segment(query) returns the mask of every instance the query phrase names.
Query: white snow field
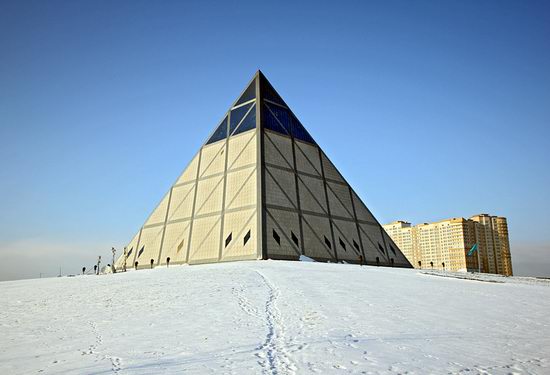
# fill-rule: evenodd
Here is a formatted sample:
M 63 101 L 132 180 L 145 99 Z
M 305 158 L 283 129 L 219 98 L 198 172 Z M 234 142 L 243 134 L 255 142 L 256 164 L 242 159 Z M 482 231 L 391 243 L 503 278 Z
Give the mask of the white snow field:
M 247 261 L 193 266 L 175 266 L 107 275 L 41 279 L 0 283 L 0 374 L 205 374 L 212 373 L 245 374 L 329 374 L 352 373 L 377 374 L 401 373 L 416 374 L 550 374 L 550 287 L 545 282 L 514 282 L 515 278 L 495 278 L 504 283 L 443 277 L 413 270 L 311 262 Z

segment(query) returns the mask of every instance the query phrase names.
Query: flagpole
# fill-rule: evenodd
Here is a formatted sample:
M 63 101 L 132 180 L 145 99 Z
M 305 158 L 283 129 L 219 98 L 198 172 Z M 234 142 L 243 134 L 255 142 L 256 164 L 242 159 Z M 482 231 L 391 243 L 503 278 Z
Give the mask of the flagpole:
M 478 247 L 477 251 L 478 265 L 478 273 L 481 273 L 480 255 L 480 252 Z

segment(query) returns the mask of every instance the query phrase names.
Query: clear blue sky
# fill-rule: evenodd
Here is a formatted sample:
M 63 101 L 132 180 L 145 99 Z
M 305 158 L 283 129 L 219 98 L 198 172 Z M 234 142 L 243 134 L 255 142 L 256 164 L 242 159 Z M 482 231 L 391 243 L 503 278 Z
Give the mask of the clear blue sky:
M 91 266 L 97 254 L 107 255 L 111 246 L 122 248 L 140 226 L 257 69 L 261 69 L 382 223 L 401 218 L 414 223 L 485 213 L 508 217 L 515 273 L 550 275 L 550 4 L 545 1 L 483 1 L 277 2 L 29 1 L 4 1 L 0 1 L 0 257 L 0 279 L 35 277 L 40 273 L 77 272 L 83 264 Z

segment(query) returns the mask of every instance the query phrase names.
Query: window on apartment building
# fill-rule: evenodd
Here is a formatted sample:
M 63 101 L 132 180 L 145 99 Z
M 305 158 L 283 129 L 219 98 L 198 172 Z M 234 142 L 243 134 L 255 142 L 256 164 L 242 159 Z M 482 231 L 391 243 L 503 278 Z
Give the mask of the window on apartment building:
M 228 236 L 225 241 L 225 247 L 227 247 L 231 241 L 232 239 L 232 231 Z
M 390 244 L 390 248 L 394 255 L 395 254 L 396 256 L 396 251 L 394 247 L 391 245 Z
M 246 245 L 246 244 L 250 238 L 251 236 L 251 231 L 249 230 L 244 237 L 243 242 L 243 246 Z
M 127 254 L 127 257 L 129 257 L 133 251 L 133 246 Z
M 378 247 L 381 252 L 385 254 L 385 250 L 384 249 L 380 243 L 378 243 Z
M 355 240 L 353 240 L 353 246 L 354 246 L 356 250 L 360 251 L 360 250 L 359 246 Z
M 274 228 L 272 234 L 272 235 L 274 239 L 277 243 L 278 244 L 280 245 L 280 237 L 277 232 L 276 232 Z
M 324 236 L 324 239 L 325 243 L 329 248 L 330 250 L 332 247 L 331 243 L 326 236 Z
M 138 257 L 139 258 L 142 254 L 144 250 L 144 247 L 146 246 L 144 246 L 139 250 L 137 258 Z
M 182 239 L 177 248 L 177 252 L 179 252 L 182 248 L 184 244 L 184 239 Z

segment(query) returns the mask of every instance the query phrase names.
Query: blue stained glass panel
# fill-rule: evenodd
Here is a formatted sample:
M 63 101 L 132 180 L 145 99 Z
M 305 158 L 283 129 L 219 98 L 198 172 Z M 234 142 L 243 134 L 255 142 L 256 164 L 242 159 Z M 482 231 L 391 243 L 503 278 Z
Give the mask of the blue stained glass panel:
M 255 128 L 256 126 L 256 109 L 254 104 L 246 117 L 237 128 L 232 135 L 235 135 Z
M 294 138 L 310 143 L 315 144 L 317 143 L 314 140 L 303 126 L 298 120 L 295 116 L 292 116 L 292 133 Z
M 268 105 L 264 105 L 263 113 L 263 117 L 264 119 L 263 124 L 264 128 L 278 132 L 286 135 L 290 135 L 279 123 L 275 117 L 272 114 L 267 106 Z
M 267 81 L 268 80 L 262 80 L 262 93 L 264 98 L 276 103 L 283 104 L 281 105 L 286 105 L 285 103 L 275 90 Z
M 227 115 L 207 142 L 206 144 L 208 144 L 216 142 L 227 137 Z
M 290 113 L 284 108 L 275 105 L 271 105 L 271 106 L 266 104 L 266 106 L 270 109 L 273 114 L 279 121 L 283 126 L 288 134 L 291 134 L 291 131 L 292 127 Z
M 244 117 L 248 110 L 255 103 L 250 103 L 252 104 L 245 105 L 231 111 L 230 121 L 229 134 L 232 134 L 233 132 Z
M 256 97 L 256 80 L 253 80 L 251 84 L 248 87 L 243 94 L 236 103 L 235 106 L 236 106 L 243 103 L 253 99 Z

